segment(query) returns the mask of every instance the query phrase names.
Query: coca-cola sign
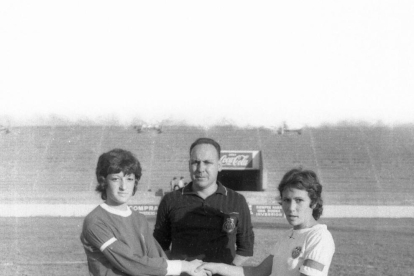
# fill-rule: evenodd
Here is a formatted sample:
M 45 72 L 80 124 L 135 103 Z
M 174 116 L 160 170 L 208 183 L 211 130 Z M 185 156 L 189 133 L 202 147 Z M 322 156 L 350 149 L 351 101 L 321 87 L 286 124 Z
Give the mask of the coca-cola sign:
M 230 152 L 228 153 L 222 152 L 220 161 L 223 167 L 227 167 L 248 168 L 252 168 L 253 164 L 252 152 Z

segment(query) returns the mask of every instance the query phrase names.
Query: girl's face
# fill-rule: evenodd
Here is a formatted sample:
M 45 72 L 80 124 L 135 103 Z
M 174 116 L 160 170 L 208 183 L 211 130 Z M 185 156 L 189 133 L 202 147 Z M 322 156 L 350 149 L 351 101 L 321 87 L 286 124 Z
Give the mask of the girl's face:
M 122 209 L 126 209 L 128 200 L 132 197 L 135 184 L 135 175 L 133 174 L 126 175 L 122 172 L 114 174 L 109 174 L 104 181 L 106 181 L 107 186 L 106 190 L 107 198 L 106 203 L 111 206 L 117 208 Z
M 312 227 L 316 222 L 312 215 L 313 210 L 310 206 L 311 204 L 311 200 L 306 190 L 302 190 L 288 187 L 282 193 L 282 207 L 287 219 L 288 223 L 293 226 L 295 230 L 307 228 Z

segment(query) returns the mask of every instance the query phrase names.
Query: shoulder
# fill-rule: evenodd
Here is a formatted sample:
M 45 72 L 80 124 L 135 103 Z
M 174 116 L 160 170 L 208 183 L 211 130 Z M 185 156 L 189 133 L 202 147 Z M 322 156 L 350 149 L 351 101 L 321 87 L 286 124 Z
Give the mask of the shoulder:
M 105 213 L 106 213 L 102 208 L 102 207 L 98 205 L 98 206 L 93 209 L 84 219 L 84 225 L 88 225 L 93 224 L 93 223 L 98 221 L 103 220 L 106 215 Z
M 320 224 L 315 226 L 314 226 L 307 236 L 305 242 L 305 254 L 304 258 L 313 260 L 325 265 L 329 266 L 330 263 L 335 252 L 335 244 L 331 234 L 327 229 L 327 225 Z
M 327 227 L 327 225 L 323 224 L 318 224 L 311 228 L 310 234 L 314 236 L 327 236 L 332 237 L 331 233 L 330 232 Z
M 309 242 L 310 243 L 320 243 L 325 244 L 334 245 L 334 241 L 332 235 L 325 224 L 319 224 L 315 226 L 314 226 L 309 233 L 307 238 Z
M 178 200 L 183 197 L 182 192 L 182 187 L 181 189 L 170 192 L 165 194 L 163 198 L 162 197 L 161 202 L 165 203 L 169 203 L 174 202 L 177 200 Z
M 233 190 L 229 188 L 225 187 L 225 188 L 227 195 L 228 196 L 236 200 L 246 202 L 245 196 L 240 193 Z
M 182 189 L 184 188 L 179 188 L 181 189 L 176 190 L 166 193 L 165 194 L 163 198 L 163 200 L 167 200 L 177 198 L 182 196 Z
M 159 214 L 163 214 L 170 211 L 167 211 L 173 209 L 178 205 L 176 204 L 180 204 L 183 200 L 185 196 L 186 195 L 182 195 L 182 192 L 180 188 L 179 190 L 173 191 L 166 194 L 164 196 L 161 200 L 158 206 L 157 216 L 158 218 L 158 212 Z
M 111 227 L 109 226 L 110 222 L 110 217 L 109 219 L 107 212 L 100 206 L 98 206 L 90 212 L 85 218 L 83 224 L 82 232 L 82 236 L 90 238 L 99 234 L 106 229 L 110 229 Z
M 143 216 L 145 220 L 145 216 L 143 215 L 131 210 L 122 213 L 115 210 L 108 210 L 102 204 L 98 206 L 87 215 L 84 220 L 84 231 L 86 228 L 101 227 L 110 227 L 115 226 L 120 223 L 125 223 L 121 221 L 130 221 L 130 217 L 137 217 Z

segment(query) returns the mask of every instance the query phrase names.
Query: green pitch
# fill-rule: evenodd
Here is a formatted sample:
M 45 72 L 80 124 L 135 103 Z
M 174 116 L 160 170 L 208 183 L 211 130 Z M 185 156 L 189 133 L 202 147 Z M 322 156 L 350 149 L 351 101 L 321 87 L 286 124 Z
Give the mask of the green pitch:
M 80 275 L 88 275 L 85 255 L 79 239 L 83 218 L 0 218 L 0 275 L 38 276 L 53 275 L 65 276 Z M 321 219 L 321 222 L 327 224 L 334 237 L 336 245 L 336 250 L 330 271 L 330 275 L 338 276 L 373 275 L 414 275 L 414 267 L 412 263 L 414 256 L 414 237 L 413 233 L 414 225 L 414 219 Z M 247 264 L 257 264 L 267 256 L 272 248 L 275 235 L 289 227 L 283 218 L 253 218 L 256 238 L 255 247 L 255 256 L 250 259 Z M 150 225 L 154 225 L 154 218 L 149 218 Z

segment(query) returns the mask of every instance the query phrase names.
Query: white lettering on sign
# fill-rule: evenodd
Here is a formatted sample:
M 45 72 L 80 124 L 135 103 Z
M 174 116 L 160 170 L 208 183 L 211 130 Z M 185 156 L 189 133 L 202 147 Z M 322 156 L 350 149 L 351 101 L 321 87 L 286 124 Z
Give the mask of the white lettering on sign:
M 252 205 L 251 211 L 251 215 L 253 216 L 257 216 L 276 217 L 283 217 L 283 213 L 282 209 L 280 205 Z
M 150 211 L 156 211 L 150 213 L 156 213 L 157 209 L 158 211 L 158 206 L 154 205 L 133 205 L 129 207 L 134 211 L 138 211 L 145 214 L 145 212 Z
M 256 216 L 271 216 L 273 217 L 282 216 L 277 213 L 257 213 Z
M 262 206 L 259 205 L 255 207 L 257 208 L 255 209 L 270 209 L 273 207 L 269 206 L 261 205 Z
M 146 216 L 156 216 L 157 213 L 155 212 L 144 211 L 140 212 L 140 213 Z
M 249 155 L 239 155 L 231 156 L 231 157 L 226 154 L 224 155 L 222 155 L 220 160 L 222 164 L 222 165 L 227 166 L 237 166 L 235 167 L 242 166 L 247 166 L 249 162 Z

